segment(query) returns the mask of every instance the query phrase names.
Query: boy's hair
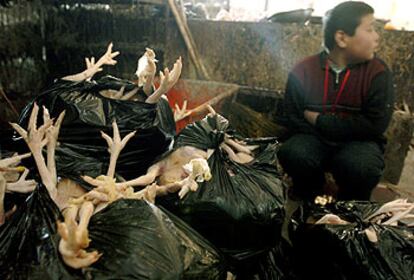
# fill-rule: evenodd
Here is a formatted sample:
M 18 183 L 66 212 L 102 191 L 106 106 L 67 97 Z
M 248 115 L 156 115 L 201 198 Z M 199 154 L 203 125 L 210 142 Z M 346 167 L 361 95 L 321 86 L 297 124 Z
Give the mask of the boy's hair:
M 336 43 L 335 38 L 335 33 L 339 30 L 344 31 L 347 35 L 352 36 L 356 33 L 354 32 L 361 22 L 362 17 L 374 13 L 374 9 L 369 5 L 363 2 L 352 1 L 348 1 L 339 4 L 329 11 L 325 17 L 323 27 L 324 41 L 324 45 L 327 49 L 331 50 L 335 47 Z

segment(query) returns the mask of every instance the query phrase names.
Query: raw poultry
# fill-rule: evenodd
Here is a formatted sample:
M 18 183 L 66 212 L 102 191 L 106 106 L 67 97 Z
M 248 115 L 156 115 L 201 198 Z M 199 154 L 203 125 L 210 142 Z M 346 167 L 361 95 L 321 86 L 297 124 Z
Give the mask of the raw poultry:
M 13 214 L 16 209 L 15 205 L 10 211 L 5 211 L 4 206 L 4 200 L 6 192 L 11 192 L 28 193 L 34 190 L 36 186 L 36 182 L 33 180 L 26 180 L 29 170 L 21 166 L 17 166 L 22 159 L 30 157 L 31 153 L 20 155 L 13 155 L 12 157 L 3 159 L 0 160 L 0 226 L 5 223 L 6 219 Z M 20 175 L 18 174 L 24 172 Z
M 91 216 L 97 211 L 102 209 L 107 205 L 117 199 L 124 198 L 132 198 L 141 199 L 147 197 L 147 190 L 152 190 L 154 186 L 135 194 L 132 188 L 124 188 L 117 190 L 114 184 L 115 165 L 120 152 L 128 140 L 134 136 L 136 132 L 130 132 L 121 142 L 119 131 L 115 122 L 113 123 L 114 139 L 102 132 L 102 137 L 107 141 L 111 157 L 107 176 L 100 176 L 99 179 L 105 181 L 105 184 L 87 193 L 78 186 L 69 180 L 58 180 L 55 161 L 55 153 L 59 132 L 65 113 L 61 113 L 55 123 L 51 118 L 47 109 L 43 107 L 43 124 L 37 128 L 37 122 L 39 107 L 34 103 L 30 118 L 27 131 L 17 124 L 11 124 L 16 131 L 22 136 L 31 151 L 36 163 L 42 181 L 53 200 L 64 213 L 65 222 L 57 225 L 62 238 L 59 248 L 65 262 L 70 266 L 75 268 L 84 267 L 96 261 L 100 257 L 97 252 L 87 252 L 83 250 L 89 245 L 87 226 Z M 113 65 L 117 62 L 113 58 L 117 56 L 120 52 L 112 52 L 112 42 L 106 52 L 95 64 L 95 58 L 86 59 L 87 69 L 79 74 L 64 77 L 63 79 L 76 82 L 93 78 L 94 74 L 101 71 L 103 65 Z M 181 71 L 181 59 L 178 59 L 170 75 L 168 68 L 161 72 L 160 86 L 145 100 L 149 103 L 154 103 L 173 86 L 178 79 Z M 24 180 L 27 175 L 26 171 L 20 180 L 8 188 L 13 189 L 18 185 L 27 184 Z M 22 158 L 31 156 L 28 154 L 3 163 L 5 167 Z M 47 161 L 43 158 L 42 149 L 47 146 Z M 153 75 L 151 79 L 147 77 L 146 82 L 152 85 Z M 5 187 L 3 177 L 0 186 Z M 150 72 L 155 76 L 155 68 Z M 33 190 L 34 186 L 28 190 Z M 35 183 L 31 181 L 27 183 Z M 79 224 L 75 221 L 79 220 Z
M 187 1 L 121 1 L 72 3 L 6 0 L 1 6 L 3 37 L 9 40 L 2 44 L 0 102 L 24 111 L 1 110 L 5 129 L 0 138 L 0 156 L 3 160 L 16 150 L 21 155 L 28 151 L 23 138 L 6 126 L 11 118 L 17 121 L 28 140 L 45 125 L 45 135 L 39 149 L 44 162 L 36 169 L 34 157 L 24 157 L 21 161 L 27 170 L 13 164 L 0 168 L 0 224 L 0 270 L 0 279 L 52 278 L 57 279 L 226 279 L 205 273 L 197 274 L 197 270 L 211 270 L 209 260 L 232 271 L 241 279 L 296 279 L 295 272 L 303 272 L 303 279 L 313 278 L 305 266 L 285 267 L 285 262 L 299 263 L 300 257 L 316 271 L 316 279 L 355 279 L 414 279 L 413 204 L 400 200 L 383 206 L 366 201 L 348 201 L 352 196 L 344 197 L 346 208 L 311 207 L 312 220 L 306 220 L 308 212 L 305 206 L 293 221 L 285 212 L 286 198 L 297 198 L 286 185 L 294 176 L 282 163 L 281 149 L 293 134 L 303 129 L 305 134 L 323 136 L 329 146 L 341 148 L 342 142 L 366 140 L 365 135 L 378 128 L 374 119 L 404 102 L 410 85 L 410 48 L 405 48 L 409 33 L 382 31 L 383 22 L 375 18 L 369 30 L 333 37 L 340 48 L 328 51 L 316 37 L 332 15 L 321 10 L 307 23 L 289 24 L 262 22 L 238 24 L 206 21 L 192 21 L 183 14 Z M 397 117 L 397 128 L 391 125 L 386 149 L 399 160 L 384 158 L 384 164 L 375 175 L 398 180 L 406 153 L 399 135 L 412 139 L 413 117 L 407 110 L 402 123 Z M 362 158 L 367 149 L 360 153 L 349 153 L 358 160 L 348 168 L 330 163 L 323 177 L 335 178 L 340 189 L 351 193 L 364 189 L 366 176 L 356 176 L 374 166 Z M 376 34 L 385 35 L 368 69 L 359 76 L 360 62 L 356 53 L 371 50 L 348 47 L 358 43 L 351 37 L 372 42 Z M 280 234 L 281 221 L 287 216 L 289 231 L 303 230 L 302 243 L 286 244 Z M 302 58 L 320 50 L 326 66 L 301 69 Z M 311 189 L 317 182 L 304 175 L 312 168 L 298 168 L 298 178 L 303 180 L 305 189 Z M 330 167 L 337 168 L 345 179 L 362 177 L 354 183 L 341 183 Z M 272 5 L 266 1 L 265 13 L 277 8 L 288 17 L 296 11 L 283 11 L 282 4 Z M 218 112 L 200 120 L 207 104 L 213 105 Z M 317 150 L 298 145 L 296 154 L 303 155 Z M 233 2 L 222 0 L 221 6 L 230 11 L 235 9 Z M 289 132 L 283 126 L 284 117 L 293 123 Z M 398 196 L 399 190 L 388 193 L 388 188 L 379 194 Z M 395 92 L 377 100 L 384 89 Z M 179 55 L 183 56 L 185 69 L 179 82 L 182 65 Z M 335 194 L 333 190 L 325 184 L 323 191 Z M 191 232 L 202 235 L 206 240 L 194 238 Z M 386 100 L 387 104 L 378 107 L 373 103 Z M 37 103 L 38 115 L 30 118 Z M 53 144 L 53 132 L 57 130 L 57 142 Z M 21 190 L 29 194 L 6 193 Z M 117 41 L 108 46 L 110 36 Z M 289 114 L 290 109 L 298 113 L 296 117 Z M 340 38 L 346 40 L 344 52 Z M 310 156 L 309 160 L 312 164 L 318 158 Z M 308 161 L 295 160 L 300 166 Z M 211 6 L 213 15 L 219 6 Z M 343 13 L 351 18 L 357 13 Z M 325 85 L 327 94 L 320 96 Z M 379 108 L 377 114 L 369 109 Z
M 167 68 L 160 72 L 160 86 L 154 90 L 154 80 L 156 72 L 155 57 L 155 52 L 147 47 L 145 54 L 138 60 L 138 67 L 135 73 L 138 78 L 137 87 L 129 92 L 124 93 L 124 86 L 119 91 L 107 89 L 99 92 L 104 96 L 110 98 L 122 100 L 133 100 L 137 98 L 136 94 L 141 86 L 147 97 L 144 102 L 151 104 L 157 103 L 162 96 L 163 96 L 175 85 L 179 78 L 181 73 L 182 65 L 181 57 L 177 59 L 171 71 Z M 110 43 L 105 54 L 95 63 L 95 58 L 85 58 L 86 66 L 85 70 L 76 74 L 63 77 L 62 80 L 77 82 L 87 80 L 91 80 L 95 74 L 103 70 L 102 65 L 114 65 L 117 63 L 114 59 L 121 52 L 112 52 L 113 44 Z
M 251 271 L 244 264 L 254 259 L 257 260 L 259 252 L 263 252 L 271 244 L 277 240 L 278 230 L 283 218 L 284 186 L 276 167 L 277 161 L 276 152 L 279 146 L 277 139 L 272 137 L 264 138 L 245 138 L 232 128 L 230 121 L 218 113 L 212 113 L 204 118 L 188 125 L 175 138 L 174 146 L 176 150 L 188 146 L 205 151 L 209 154 L 208 163 L 211 170 L 212 178 L 208 181 L 199 183 L 199 188 L 194 192 L 190 192 L 181 200 L 175 195 L 157 198 L 157 203 L 181 218 L 209 240 L 216 246 L 224 251 L 236 268 L 235 272 L 241 276 L 250 275 Z M 248 161 L 240 161 L 240 152 L 249 157 Z M 231 149 L 230 153 L 223 148 L 223 142 Z
M 130 202 L 144 199 L 153 200 L 156 192 L 152 192 L 153 188 L 149 187 L 145 191 L 135 192 L 131 187 L 120 189 L 116 188 L 114 179 L 117 157 L 135 132 L 128 134 L 122 139 L 115 121 L 113 124 L 113 138 L 103 133 L 103 137 L 107 142 L 111 157 L 108 172 L 97 179 L 106 183 L 76 198 L 66 200 L 58 190 L 53 204 L 50 193 L 56 193 L 52 190 L 47 196 L 45 201 L 41 196 L 38 188 L 35 192 L 36 196 L 29 196 L 29 204 L 46 202 L 48 207 L 57 208 L 54 204 L 58 205 L 63 213 L 64 222 L 57 222 L 57 231 L 61 237 L 59 243 L 58 249 L 62 258 L 52 258 L 55 265 L 60 265 L 61 259 L 68 266 L 76 269 L 85 268 L 96 262 L 103 254 L 97 250 L 87 250 L 90 243 L 88 228 L 92 216 L 104 209 L 111 203 L 122 199 L 121 203 L 119 203 L 108 212 L 129 211 L 129 216 L 142 221 L 138 221 L 139 227 L 127 225 L 132 234 L 139 236 L 145 234 L 155 226 L 159 230 L 152 235 L 146 236 L 145 240 L 139 240 L 145 246 L 158 238 L 168 245 L 157 248 L 157 252 L 163 251 L 163 255 L 169 253 L 169 246 L 180 246 L 180 250 L 173 250 L 174 260 L 181 254 L 186 253 L 186 266 L 201 259 L 204 267 L 211 266 L 214 275 L 220 268 L 218 264 L 220 256 L 211 248 L 204 244 L 205 248 L 200 246 L 204 241 L 176 222 L 172 223 L 170 219 L 155 206 L 147 203 L 135 204 Z M 37 104 L 32 111 L 31 122 L 27 131 L 16 125 L 17 130 L 23 135 L 31 148 L 39 147 L 43 145 L 50 145 L 45 131 L 52 130 L 58 134 L 58 122 L 48 122 L 48 111 L 44 108 L 44 116 L 47 126 L 43 125 L 38 128 L 36 124 L 38 109 Z M 36 162 L 41 164 L 37 165 L 42 180 L 48 175 L 53 164 L 47 163 L 41 155 Z M 148 267 L 140 275 L 144 274 L 161 273 L 167 275 L 181 274 L 181 266 L 179 265 L 172 271 Z M 42 228 L 42 245 L 45 241 L 50 242 L 47 247 L 37 245 L 40 251 L 50 250 L 50 245 L 54 245 L 55 238 L 45 233 Z M 21 222 L 24 226 L 26 218 L 21 211 L 12 222 L 14 225 Z M 107 224 L 115 223 L 122 224 L 122 220 L 106 219 Z M 146 259 L 141 258 L 141 254 L 132 254 L 131 258 L 138 258 L 145 263 Z M 9 227 L 2 227 L 1 235 L 8 232 Z M 26 225 L 34 228 L 36 223 L 30 222 Z M 147 223 L 152 224 L 150 228 L 141 227 Z M 138 209 L 146 213 L 141 217 Z M 107 232 L 97 231 L 101 234 L 108 234 Z M 103 273 L 95 268 L 95 273 Z M 43 182 L 46 188 L 51 186 Z M 209 273 L 202 270 L 197 273 Z M 35 215 L 28 208 L 30 215 Z M 168 223 L 168 231 L 164 223 Z M 25 242 L 23 238 L 17 242 Z M 47 220 L 54 217 L 46 216 Z M 48 170 L 41 170 L 44 166 Z M 43 206 L 40 212 L 44 213 Z M 10 251 L 12 247 L 6 246 Z M 0 263 L 4 263 L 2 257 Z M 62 269 L 59 273 L 65 273 Z M 64 118 L 62 113 L 60 119 Z M 141 267 L 139 263 L 136 267 Z M 136 244 L 135 240 L 131 241 Z
M 156 181 L 157 194 L 165 194 L 175 192 L 179 190 L 179 197 L 182 198 L 187 194 L 189 190 L 196 191 L 198 186 L 196 182 L 201 182 L 210 180 L 211 176 L 207 161 L 213 150 L 204 150 L 189 146 L 184 146 L 175 150 L 165 158 L 156 163 L 149 168 L 146 174 L 132 180 L 115 184 L 120 188 L 128 186 L 146 186 Z M 240 163 L 247 163 L 253 160 L 252 151 L 258 146 L 250 146 L 245 143 L 237 142 L 226 135 L 225 139 L 220 146 L 229 156 L 234 161 Z M 99 186 L 100 182 L 89 177 L 85 177 L 86 181 L 95 186 Z M 211 115 L 217 114 L 212 107 L 208 106 Z
M 85 178 L 97 187 L 77 198 L 71 198 L 58 191 L 59 187 L 57 180 L 55 164 L 53 155 L 60 126 L 64 116 L 64 112 L 62 112 L 55 124 L 50 118 L 47 109 L 43 107 L 43 116 L 44 124 L 38 128 L 36 122 L 39 108 L 35 103 L 30 120 L 29 127 L 27 131 L 16 124 L 11 124 L 25 140 L 29 147 L 35 159 L 37 167 L 43 183 L 46 187 L 50 196 L 63 212 L 65 219 L 64 223 L 58 223 L 58 230 L 62 238 L 59 246 L 59 250 L 65 263 L 74 268 L 80 268 L 88 266 L 97 261 L 101 255 L 96 251 L 89 252 L 85 250 L 89 245 L 88 231 L 87 229 L 91 216 L 104 208 L 110 203 L 121 198 L 154 200 L 158 189 L 157 185 L 151 185 L 138 192 L 134 192 L 133 188 L 129 186 L 116 186 L 114 178 L 116 163 L 118 156 L 129 140 L 134 136 L 135 132 L 130 133 L 121 139 L 116 122 L 113 123 L 113 139 L 102 132 L 102 137 L 108 142 L 108 150 L 111 155 L 109 168 L 106 176 L 101 176 L 95 179 Z M 193 159 L 187 166 L 190 171 L 189 182 L 194 183 L 196 178 L 200 176 L 204 178 L 209 178 L 209 167 Z M 42 154 L 42 148 L 47 144 L 47 164 Z M 187 186 L 182 184 L 178 189 Z
M 76 269 L 88 267 L 102 257 L 102 253 L 107 253 L 105 260 L 98 265 L 104 269 L 90 268 L 84 276 L 105 274 L 105 269 L 112 269 L 112 273 L 124 273 L 115 267 L 117 262 L 108 263 L 113 245 L 102 251 L 94 249 L 88 249 L 90 243 L 88 225 L 95 214 L 100 213 L 116 200 L 116 206 L 109 208 L 102 217 L 108 214 L 124 218 L 118 219 L 107 219 L 95 224 L 95 234 L 111 236 L 111 232 L 96 230 L 97 226 L 110 226 L 112 221 L 116 224 L 113 228 L 121 225 L 125 227 L 121 233 L 117 232 L 116 237 L 128 238 L 128 244 L 143 249 L 139 251 L 132 249 L 131 253 L 119 259 L 121 264 L 132 259 L 139 260 L 137 267 L 128 268 L 128 272 L 141 277 L 155 275 L 183 275 L 187 274 L 214 275 L 213 279 L 222 279 L 225 273 L 220 263 L 222 257 L 204 240 L 176 218 L 168 216 L 155 206 L 142 200 L 154 200 L 156 194 L 154 185 L 135 193 L 132 187 L 122 188 L 116 188 L 114 177 L 117 159 L 122 149 L 136 132 L 132 132 L 121 138 L 117 123 L 113 122 L 113 138 L 102 132 L 102 137 L 106 140 L 111 157 L 108 172 L 96 179 L 106 183 L 89 192 L 83 191 L 82 195 L 76 198 L 69 198 L 61 197 L 61 192 L 55 191 L 50 182 L 54 182 L 56 178 L 52 177 L 54 164 L 46 161 L 42 154 L 35 149 L 41 150 L 43 146 L 52 145 L 48 138 L 48 132 L 53 132 L 57 138 L 60 123 L 63 118 L 64 111 L 56 122 L 50 120 L 47 109 L 43 108 L 43 119 L 46 124 L 37 127 L 36 122 L 39 109 L 35 104 L 27 131 L 16 124 L 12 124 L 24 138 L 36 156 L 35 160 L 43 184 L 29 197 L 28 202 L 11 222 L 12 227 L 3 227 L 0 235 L 10 234 L 16 224 L 29 227 L 37 230 L 41 228 L 40 245 L 36 245 L 41 255 L 48 252 L 52 247 L 57 248 L 61 256 L 56 258 L 54 252 L 50 260 L 48 255 L 45 261 L 51 265 L 50 272 L 48 268 L 42 268 L 55 275 L 68 277 L 68 270 L 59 263 L 63 261 L 68 266 Z M 54 244 L 55 237 L 50 235 L 54 232 L 43 228 L 43 223 L 37 227 L 34 210 L 39 210 L 44 216 L 46 224 L 53 223 L 50 219 L 55 218 L 47 215 L 44 206 L 56 208 L 54 204 L 58 205 L 64 216 L 64 221 L 56 224 L 60 239 L 58 246 Z M 148 260 L 140 254 L 150 248 L 148 254 L 156 256 L 160 253 L 163 257 L 172 256 L 171 260 L 160 261 L 160 267 L 149 265 L 145 266 Z M 20 275 L 33 275 L 24 273 L 26 265 L 24 262 L 18 269 Z M 28 234 L 19 235 L 17 242 L 27 242 Z M 136 221 L 124 223 L 125 216 L 121 216 L 126 210 L 128 218 Z M 49 194 L 45 198 L 40 189 L 44 185 Z M 13 250 L 13 245 L 6 242 L 5 247 L 8 251 Z M 173 269 L 165 269 L 163 265 L 175 264 Z M 83 275 L 86 270 L 77 270 L 76 275 Z M 4 263 L 4 259 L 12 256 L 1 256 L 0 263 Z M 39 208 L 28 208 L 34 204 L 40 204 Z M 141 237 L 137 239 L 130 238 L 128 234 Z M 53 150 L 46 149 L 48 158 Z M 119 253 L 120 249 L 117 245 L 114 255 Z M 0 275 L 11 275 L 6 271 L 2 271 Z M 101 239 L 93 244 L 104 244 Z M 15 258 L 20 259 L 25 258 L 18 254 Z M 26 217 L 31 222 L 25 223 Z M 122 249 L 121 254 L 128 250 Z M 59 266 L 58 270 L 53 265 Z M 9 239 L 15 239 L 13 235 Z M 180 249 L 170 250 L 176 247 Z M 40 259 L 42 266 L 44 261 Z M 148 235 L 151 230 L 155 231 Z M 132 203 L 138 201 L 143 203 Z M 73 275 L 73 271 L 69 275 Z
M 208 164 L 200 158 L 199 151 L 195 151 L 190 147 L 185 150 L 186 157 L 182 157 L 177 163 L 177 153 L 169 155 L 167 162 L 169 167 L 174 162 L 173 168 L 160 173 L 170 180 L 172 175 L 179 169 L 187 170 L 186 177 L 177 184 L 166 186 L 151 185 L 138 192 L 134 192 L 133 188 L 124 184 L 116 186 L 114 177 L 116 162 L 121 151 L 129 140 L 134 136 L 135 132 L 130 133 L 121 139 L 117 124 L 113 121 L 113 140 L 102 131 L 102 137 L 106 140 L 111 157 L 107 174 L 94 179 L 86 176 L 85 180 L 97 187 L 91 191 L 87 192 L 68 179 L 58 180 L 55 161 L 55 153 L 59 131 L 63 121 L 65 113 L 61 113 L 55 123 L 51 118 L 47 109 L 43 107 L 43 124 L 37 128 L 39 108 L 35 103 L 30 118 L 27 131 L 17 124 L 12 124 L 13 128 L 19 133 L 26 142 L 33 155 L 42 181 L 56 205 L 63 211 L 65 221 L 58 224 L 58 230 L 62 238 L 59 245 L 59 249 L 66 264 L 74 268 L 86 267 L 98 260 L 101 255 L 96 251 L 88 252 L 84 250 L 89 246 L 89 242 L 87 226 L 92 215 L 106 207 L 110 203 L 121 198 L 138 199 L 145 199 L 153 202 L 157 194 L 165 194 L 172 191 L 195 189 L 198 181 L 211 178 L 209 171 Z M 161 76 L 161 86 L 147 98 L 146 102 L 156 102 L 178 79 L 181 68 L 181 61 L 179 58 L 170 74 L 167 68 Z M 87 68 L 86 72 L 66 77 L 64 79 L 75 81 L 90 78 L 98 71 L 103 64 L 115 64 L 112 58 L 118 54 L 112 52 L 112 43 L 103 57 L 95 64 L 93 58 L 87 61 Z M 43 156 L 42 149 L 47 146 L 47 163 Z M 200 157 L 206 157 L 205 153 Z
M 117 119 L 121 134 L 126 134 L 135 130 L 139 132 L 133 138 L 123 154 L 119 158 L 119 175 L 128 180 L 144 173 L 151 164 L 162 154 L 167 152 L 176 133 L 173 113 L 167 101 L 162 97 L 178 80 L 181 70 L 181 59 L 178 59 L 171 70 L 165 69 L 159 80 L 160 86 L 155 88 L 150 80 L 146 79 L 149 90 L 146 94 L 144 87 L 138 87 L 137 83 L 106 75 L 90 81 L 84 80 L 85 76 L 89 77 L 99 69 L 88 62 L 88 69 L 95 68 L 93 72 L 86 70 L 80 73 L 57 80 L 52 86 L 42 92 L 34 101 L 40 106 L 45 106 L 49 111 L 52 117 L 57 118 L 61 111 L 66 110 L 66 117 L 60 131 L 60 144 L 56 151 L 58 173 L 65 178 L 70 178 L 89 190 L 91 186 L 84 182 L 80 176 L 85 175 L 95 177 L 106 172 L 107 166 L 104 166 L 109 159 L 106 149 L 106 144 L 99 135 L 101 130 L 110 134 L 113 118 Z M 33 105 L 31 101 L 23 111 L 19 120 L 19 126 L 27 126 Z M 98 59 L 99 64 L 106 62 L 111 63 L 110 53 L 114 54 L 110 45 L 104 57 L 109 56 L 108 60 Z M 77 77 L 78 81 L 66 81 L 67 77 L 73 80 Z M 155 76 L 156 69 L 153 69 L 151 74 Z M 94 59 L 87 59 L 93 63 Z M 82 75 L 85 71 L 89 75 Z
M 370 223 L 382 225 L 398 226 L 400 224 L 410 227 L 414 227 L 414 203 L 408 202 L 407 199 L 397 199 L 383 204 L 378 210 L 363 219 L 365 222 Z M 344 225 L 351 223 L 345 219 L 340 218 L 338 215 L 332 214 L 326 214 L 314 223 L 317 224 L 323 224 Z M 376 232 L 374 228 L 371 226 L 364 230 L 367 237 L 371 242 L 378 242 L 378 237 Z M 315 199 L 319 200 L 318 198 Z
M 114 178 L 116 163 L 121 151 L 130 139 L 135 136 L 135 132 L 128 133 L 122 140 L 116 122 L 112 123 L 113 133 L 113 139 L 102 131 L 102 137 L 106 140 L 111 157 L 107 174 L 93 178 L 86 175 L 82 178 L 96 188 L 88 192 L 77 184 L 67 178 L 59 178 L 56 169 L 55 154 L 59 132 L 66 112 L 61 113 L 55 122 L 50 116 L 48 110 L 43 106 L 43 124 L 38 127 L 37 123 L 39 108 L 35 102 L 29 119 L 27 131 L 17 124 L 12 124 L 13 128 L 20 134 L 27 144 L 35 160 L 42 182 L 47 189 L 50 196 L 63 213 L 65 222 L 58 222 L 58 231 L 61 237 L 59 248 L 62 258 L 67 265 L 74 268 L 83 268 L 91 265 L 102 256 L 98 251 L 86 251 L 90 243 L 88 232 L 88 225 L 92 216 L 106 207 L 111 203 L 122 198 L 131 199 L 144 199 L 153 203 L 156 196 L 164 195 L 178 191 L 181 198 L 189 191 L 196 191 L 199 183 L 211 179 L 211 175 L 207 160 L 212 151 L 204 150 L 190 146 L 180 147 L 150 167 L 147 174 L 131 181 L 117 183 Z M 160 85 L 155 91 L 152 84 L 155 73 L 154 69 L 146 72 L 144 87 L 150 88 L 151 92 L 147 91 L 146 103 L 156 103 L 178 80 L 181 70 L 181 58 L 176 61 L 171 72 L 167 69 L 160 73 Z M 258 146 L 251 146 L 225 135 L 220 147 L 233 161 L 240 163 L 250 163 L 254 158 L 252 152 Z M 112 52 L 112 43 L 105 54 L 95 63 L 94 58 L 86 59 L 87 69 L 80 73 L 62 78 L 74 82 L 91 79 L 95 73 L 100 72 L 103 65 L 112 65 L 116 63 L 113 59 L 119 52 Z M 107 97 L 123 100 L 134 99 L 135 90 L 123 94 L 124 88 L 109 97 L 108 92 L 100 92 Z M 135 192 L 132 186 L 144 186 L 142 190 Z M 46 161 L 43 155 L 43 147 L 46 147 L 47 155 Z M 150 62 L 149 49 L 144 56 Z M 213 109 L 208 107 L 212 116 L 216 114 Z M 147 63 L 148 68 L 156 63 Z
M 330 201 L 329 197 L 317 198 L 317 203 L 308 203 L 299 208 L 293 216 L 290 229 L 292 238 L 292 242 L 295 249 L 295 261 L 302 270 L 298 275 L 319 275 L 321 279 L 332 279 L 332 274 L 336 280 L 338 275 L 343 279 L 351 279 L 355 273 L 369 279 L 411 279 L 413 259 L 413 214 L 414 204 L 404 199 L 398 199 L 385 203 L 362 201 Z M 325 263 L 327 268 L 322 270 L 314 266 L 318 263 Z

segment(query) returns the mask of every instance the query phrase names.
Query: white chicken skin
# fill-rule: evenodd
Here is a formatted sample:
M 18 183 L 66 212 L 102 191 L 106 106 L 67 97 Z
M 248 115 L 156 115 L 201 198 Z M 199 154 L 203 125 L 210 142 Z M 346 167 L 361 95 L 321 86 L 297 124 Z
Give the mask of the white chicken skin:
M 146 48 L 146 51 L 143 56 L 139 59 L 138 68 L 135 73 L 138 77 L 137 87 L 129 92 L 124 93 L 125 87 L 121 87 L 119 91 L 109 89 L 100 91 L 100 94 L 109 98 L 123 100 L 132 100 L 135 98 L 139 88 L 141 87 L 147 96 L 145 100 L 146 103 L 153 104 L 157 103 L 177 82 L 181 74 L 182 68 L 182 61 L 180 56 L 175 62 L 171 71 L 167 68 L 159 72 L 160 86 L 154 90 L 153 82 L 154 82 L 156 71 L 156 64 L 155 53 L 152 49 Z M 118 62 L 114 58 L 121 53 L 118 51 L 112 52 L 113 44 L 110 43 L 104 55 L 96 62 L 94 57 L 90 58 L 85 58 L 86 66 L 85 70 L 76 74 L 63 77 L 62 80 L 78 82 L 86 80 L 91 80 L 96 73 L 103 71 L 103 65 L 114 65 Z
M 71 267 L 77 269 L 89 266 L 98 260 L 102 254 L 96 251 L 87 251 L 90 241 L 88 235 L 88 224 L 93 214 L 103 209 L 112 202 L 122 198 L 135 199 L 143 199 L 154 203 L 156 196 L 177 192 L 182 199 L 188 192 L 197 190 L 198 182 L 206 181 L 211 179 L 211 174 L 207 161 L 211 151 L 205 151 L 188 146 L 179 148 L 164 159 L 149 168 L 147 174 L 127 182 L 117 182 L 114 178 L 118 156 L 127 143 L 136 133 L 132 132 L 121 138 L 116 122 L 112 122 L 113 138 L 102 132 L 102 136 L 107 142 L 110 155 L 110 162 L 107 174 L 92 178 L 84 175 L 83 179 L 95 187 L 92 191 L 87 192 L 74 182 L 67 179 L 62 179 L 58 181 L 55 160 L 55 153 L 59 131 L 64 117 L 64 111 L 60 114 L 56 121 L 50 117 L 47 109 L 43 107 L 43 124 L 38 127 L 36 123 L 40 107 L 34 104 L 29 121 L 27 131 L 17 124 L 11 124 L 26 142 L 34 158 L 42 182 L 52 199 L 63 213 L 64 221 L 57 223 L 60 236 L 59 250 L 65 263 Z M 181 57 L 177 60 L 170 72 L 167 68 L 160 72 L 160 86 L 152 93 L 152 84 L 155 73 L 155 56 L 151 58 L 147 51 L 147 66 L 143 87 L 147 95 L 146 103 L 156 103 L 178 80 L 182 69 Z M 113 59 L 120 53 L 112 51 L 112 44 L 110 44 L 105 54 L 95 63 L 94 58 L 86 59 L 87 69 L 81 73 L 65 77 L 68 81 L 80 81 L 92 78 L 94 74 L 102 70 L 102 65 L 113 65 L 117 62 Z M 247 163 L 253 160 L 252 151 L 256 148 L 226 137 L 221 147 L 228 154 L 231 159 L 240 163 Z M 121 87 L 120 99 L 133 96 L 131 92 L 124 95 Z M 142 190 L 134 191 L 133 186 L 143 186 Z M 44 147 L 47 152 L 47 158 L 42 157 Z M 215 114 L 214 110 L 209 106 L 210 113 Z
M 179 191 L 179 197 L 182 198 L 187 194 L 189 190 L 196 191 L 198 186 L 197 182 L 207 181 L 211 179 L 211 175 L 207 161 L 213 150 L 206 151 L 190 146 L 184 146 L 177 149 L 165 158 L 151 166 L 144 175 L 132 180 L 124 182 L 116 183 L 117 188 L 124 188 L 130 186 L 147 186 L 155 183 L 157 195 L 164 195 L 168 193 L 173 193 Z M 228 155 L 231 160 L 242 164 L 251 162 L 254 158 L 251 152 L 259 146 L 249 146 L 242 142 L 237 142 L 226 135 L 224 142 L 220 146 Z M 86 176 L 85 175 L 84 180 L 93 185 L 98 186 L 103 183 Z M 212 115 L 217 114 L 212 107 L 208 105 L 208 109 Z
M 136 186 L 148 186 L 155 189 L 157 195 L 165 195 L 169 193 L 173 193 L 179 191 L 180 198 L 184 197 L 188 192 L 189 190 L 196 191 L 198 186 L 197 182 L 207 181 L 211 179 L 211 174 L 207 162 L 207 152 L 189 146 L 185 146 L 176 150 L 167 157 L 153 165 L 148 169 L 147 173 L 133 180 L 125 182 L 116 183 L 116 188 L 121 189 Z M 90 177 L 84 176 L 84 180 L 89 183 L 98 187 L 103 185 L 104 183 Z M 157 182 L 154 181 L 158 178 Z
M 87 181 L 93 184 L 97 187 L 89 192 L 76 190 L 70 194 L 57 191 L 61 183 L 57 184 L 56 168 L 54 159 L 54 155 L 59 131 L 64 115 L 63 111 L 55 123 L 50 117 L 47 109 L 43 107 L 43 118 L 44 124 L 38 127 L 36 123 L 39 107 L 35 103 L 30 118 L 27 131 L 16 124 L 11 124 L 26 142 L 34 158 L 42 181 L 52 199 L 63 213 L 65 222 L 58 222 L 58 231 L 62 238 L 59 244 L 59 250 L 65 263 L 75 269 L 86 267 L 97 261 L 101 255 L 95 251 L 89 252 L 85 250 L 89 245 L 88 232 L 87 227 L 92 215 L 114 201 L 121 198 L 138 199 L 144 199 L 153 202 L 157 194 L 168 193 L 170 188 L 176 191 L 182 188 L 194 189 L 197 185 L 194 180 L 201 178 L 210 178 L 208 165 L 204 164 L 196 159 L 192 161 L 185 167 L 189 175 L 180 185 L 162 186 L 150 185 L 136 193 L 131 186 L 117 186 L 114 177 L 118 156 L 129 140 L 134 136 L 135 132 L 131 132 L 122 139 L 115 120 L 112 125 L 114 134 L 112 138 L 102 132 L 102 136 L 107 142 L 110 155 L 110 162 L 107 174 L 94 178 L 85 177 Z M 47 163 L 43 156 L 42 149 L 47 145 Z

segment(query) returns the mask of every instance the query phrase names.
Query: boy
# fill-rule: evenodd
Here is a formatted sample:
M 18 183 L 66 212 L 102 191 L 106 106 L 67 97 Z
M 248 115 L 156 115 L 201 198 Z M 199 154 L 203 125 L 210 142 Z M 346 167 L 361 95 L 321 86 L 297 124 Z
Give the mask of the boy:
M 289 194 L 290 198 L 311 200 L 321 193 L 325 180 L 324 172 L 328 171 L 332 173 L 339 188 L 338 200 L 369 200 L 371 192 L 380 180 L 384 166 L 383 156 L 385 140 L 383 134 L 389 123 L 393 109 L 393 88 L 391 74 L 384 62 L 374 56 L 374 52 L 378 45 L 379 37 L 374 28 L 375 21 L 373 8 L 362 2 L 349 1 L 337 5 L 327 16 L 324 26 L 324 44 L 326 50 L 319 54 L 306 58 L 295 66 L 289 75 L 285 96 L 286 125 L 294 135 L 283 144 L 278 154 L 281 165 L 292 179 L 293 185 Z

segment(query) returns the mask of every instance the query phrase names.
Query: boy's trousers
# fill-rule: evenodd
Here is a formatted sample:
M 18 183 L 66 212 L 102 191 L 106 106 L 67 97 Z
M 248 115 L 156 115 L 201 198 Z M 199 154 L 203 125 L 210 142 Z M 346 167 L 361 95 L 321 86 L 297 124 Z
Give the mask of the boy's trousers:
M 292 179 L 293 185 L 290 194 L 294 197 L 305 199 L 312 199 L 317 195 L 321 194 L 323 186 L 325 182 L 325 172 L 331 172 L 339 188 L 338 195 L 338 200 L 369 200 L 372 189 L 377 185 L 382 175 L 384 167 L 384 162 L 383 151 L 379 144 L 372 142 L 355 141 L 343 143 L 336 145 L 327 144 L 321 141 L 317 136 L 308 134 L 296 134 L 283 143 L 278 153 L 278 159 L 284 170 Z

